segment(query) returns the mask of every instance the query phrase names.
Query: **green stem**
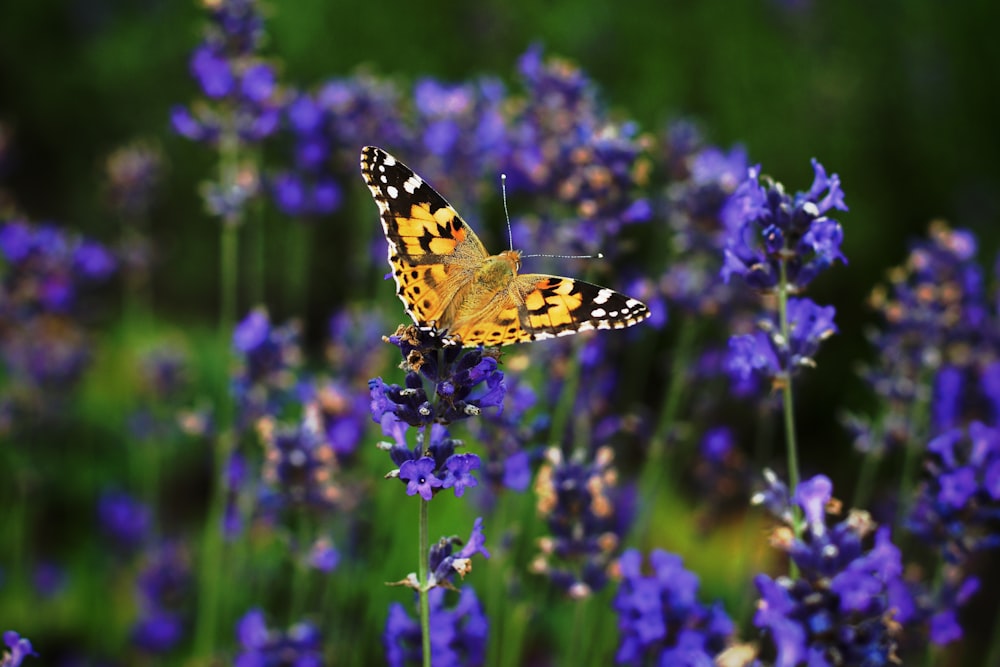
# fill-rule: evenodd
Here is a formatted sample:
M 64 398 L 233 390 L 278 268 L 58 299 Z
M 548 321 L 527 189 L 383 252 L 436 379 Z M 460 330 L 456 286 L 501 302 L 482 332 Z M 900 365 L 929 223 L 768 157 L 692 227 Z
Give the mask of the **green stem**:
M 881 461 L 881 453 L 873 449 L 865 453 L 863 459 L 859 473 L 858 480 L 855 490 L 854 498 L 851 506 L 855 508 L 862 508 L 866 506 L 871 498 L 875 477 Z
M 418 524 L 419 528 L 418 543 L 418 571 L 420 618 L 421 626 L 423 667 L 431 667 L 430 630 L 430 613 L 428 589 L 429 580 L 428 561 L 429 545 L 428 526 L 429 502 L 421 498 Z
M 989 647 L 989 651 L 987 659 L 984 664 L 991 664 L 995 665 L 1000 664 L 1000 607 L 995 612 L 994 629 L 991 634 L 992 639 Z
M 671 429 L 675 425 L 687 377 L 687 363 L 698 331 L 697 320 L 694 316 L 688 316 L 683 319 L 672 358 L 675 365 L 671 370 L 670 382 L 660 411 L 659 418 L 653 432 L 649 454 L 649 464 L 657 468 L 662 460 Z
M 250 304 L 261 304 L 266 303 L 265 293 L 266 277 L 266 260 L 267 232 L 264 216 L 261 211 L 262 203 L 258 199 L 253 206 L 253 219 L 250 226 L 252 231 L 251 246 L 252 259 L 249 280 Z
M 794 397 L 792 383 L 792 368 L 787 368 L 787 376 L 782 387 L 783 409 L 786 434 L 787 462 L 790 492 L 794 494 L 799 481 L 799 470 L 794 415 Z M 780 261 L 780 282 L 778 290 L 778 305 L 781 336 L 786 345 L 790 345 L 791 335 L 787 309 L 788 292 L 787 271 L 785 261 Z
M 309 568 L 301 562 L 299 558 L 293 558 L 292 567 L 293 567 L 292 590 L 290 609 L 289 626 L 300 618 L 306 607 L 305 601 L 307 596 L 308 584 L 310 573 Z M 289 551 L 293 554 L 301 554 L 308 543 L 311 530 L 309 519 L 305 514 L 305 508 L 301 508 L 297 513 L 295 524 L 295 547 Z
M 580 376 L 579 350 L 580 346 L 574 341 L 570 357 L 567 361 L 566 373 L 563 381 L 563 385 L 559 399 L 553 411 L 552 426 L 550 432 L 550 443 L 556 446 L 562 448 L 569 420 L 573 410 L 578 391 Z
M 286 226 L 284 234 L 286 256 L 285 263 L 285 306 L 288 312 L 304 312 L 308 304 L 310 262 L 314 233 L 311 223 L 307 221 L 294 221 Z
M 671 377 L 650 442 L 648 457 L 639 480 L 640 497 L 647 500 L 641 504 L 631 532 L 642 544 L 647 540 L 654 509 L 658 506 L 659 495 L 668 477 L 668 468 L 666 453 L 671 430 L 675 425 L 683 396 L 687 374 L 687 365 L 696 337 L 698 327 L 696 318 L 689 316 L 682 321 L 672 357 L 676 365 L 671 370 Z
M 236 440 L 232 422 L 234 405 L 228 391 L 228 364 L 223 363 L 217 381 L 217 408 L 219 433 L 214 460 L 214 487 L 203 536 L 195 644 L 196 655 L 209 657 L 214 651 L 220 605 L 220 596 L 226 590 L 222 580 L 227 573 L 222 565 L 225 546 L 222 534 L 222 520 L 224 512 L 226 490 L 221 482 L 223 471 Z M 238 275 L 238 231 L 244 220 L 244 211 L 236 210 L 221 219 L 220 260 L 220 302 L 219 325 L 220 349 L 228 356 L 230 338 L 236 318 Z M 240 143 L 232 121 L 224 128 L 219 146 L 219 184 L 225 192 L 237 187 Z
M 228 348 L 230 336 L 237 317 L 236 312 L 238 269 L 238 226 L 223 223 L 220 250 L 220 317 L 219 321 L 220 333 L 224 345 Z
M 789 490 L 793 498 L 799 482 L 799 469 L 794 415 L 793 368 L 787 368 L 785 380 L 782 387 L 783 411 L 786 439 L 787 461 L 789 484 Z M 791 334 L 787 310 L 788 291 L 787 272 L 785 262 L 780 261 L 780 282 L 778 292 L 778 304 L 780 328 L 780 332 L 785 345 L 790 346 Z M 804 528 L 801 511 L 797 504 L 793 500 L 792 507 L 795 534 L 799 536 Z M 798 575 L 798 568 L 793 559 L 789 559 L 789 574 L 794 580 Z
M 900 534 L 912 500 L 911 493 L 915 485 L 915 479 L 925 451 L 925 436 L 930 430 L 928 422 L 929 403 L 926 398 L 917 400 L 913 406 L 907 421 L 911 425 L 913 436 L 904 449 L 904 459 L 898 492 L 895 531 Z M 918 387 L 927 387 L 930 383 L 929 373 L 925 373 L 918 383 Z

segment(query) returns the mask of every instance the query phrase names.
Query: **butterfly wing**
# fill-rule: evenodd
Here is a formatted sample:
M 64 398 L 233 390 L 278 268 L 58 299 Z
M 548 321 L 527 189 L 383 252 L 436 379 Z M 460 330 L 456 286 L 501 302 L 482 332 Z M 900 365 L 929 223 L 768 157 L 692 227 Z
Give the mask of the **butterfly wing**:
M 464 346 L 477 345 L 496 346 L 539 340 L 597 329 L 618 329 L 631 326 L 648 318 L 650 314 L 648 307 L 641 302 L 614 290 L 571 278 L 539 274 L 527 274 L 516 277 L 508 288 L 483 305 L 481 310 L 456 322 L 450 333 L 460 335 Z
M 361 154 L 362 174 L 379 208 L 384 233 L 388 243 L 388 258 L 399 296 L 407 312 L 418 326 L 435 325 L 443 329 L 451 329 L 454 304 L 460 302 L 472 284 L 476 270 L 488 256 L 482 243 L 453 207 L 436 191 L 411 170 L 388 153 L 376 147 L 366 145 Z

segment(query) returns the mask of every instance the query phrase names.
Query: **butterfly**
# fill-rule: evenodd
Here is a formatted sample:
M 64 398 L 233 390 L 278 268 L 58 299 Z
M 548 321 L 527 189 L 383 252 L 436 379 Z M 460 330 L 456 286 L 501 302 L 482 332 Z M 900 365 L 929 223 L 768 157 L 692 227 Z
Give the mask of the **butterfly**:
M 595 329 L 622 329 L 642 321 L 651 315 L 646 305 L 614 290 L 571 278 L 539 274 L 520 274 L 521 252 L 511 249 L 492 256 L 458 213 L 436 190 L 401 162 L 382 149 L 366 145 L 361 152 L 361 173 L 377 204 L 388 245 L 388 259 L 403 307 L 418 326 L 439 328 L 460 339 L 462 346 L 498 346 L 568 335 Z

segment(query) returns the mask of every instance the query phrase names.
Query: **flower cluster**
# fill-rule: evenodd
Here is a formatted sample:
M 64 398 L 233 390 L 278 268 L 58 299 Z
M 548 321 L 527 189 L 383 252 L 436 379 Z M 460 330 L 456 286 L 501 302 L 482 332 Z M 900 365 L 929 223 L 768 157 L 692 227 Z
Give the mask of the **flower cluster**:
M 770 380 L 773 386 L 779 387 L 787 383 L 798 368 L 815 366 L 814 358 L 822 342 L 837 332 L 833 319 L 835 312 L 834 306 L 821 307 L 808 298 L 792 299 L 787 302 L 788 327 L 790 336 L 786 339 L 781 330 L 780 324 L 772 319 L 763 319 L 757 323 L 759 328 L 755 333 L 732 336 L 729 342 L 728 370 L 738 392 L 743 393 L 758 377 Z
M 836 260 L 846 261 L 840 250 L 843 234 L 840 223 L 826 214 L 833 209 L 847 211 L 837 174 L 828 177 L 823 166 L 815 159 L 811 162 L 816 176 L 810 189 L 791 196 L 786 194 L 782 185 L 766 177 L 761 181 L 759 165 L 751 168 L 749 174 L 726 203 L 723 218 L 727 233 L 724 255 L 725 259 L 721 274 L 727 282 L 735 275 L 740 276 L 749 286 L 762 291 L 771 291 L 783 283 L 792 291 L 802 290 L 820 273 L 831 266 Z
M 223 0 L 205 4 L 208 17 L 203 42 L 193 51 L 190 62 L 190 71 L 208 102 L 197 103 L 190 108 L 178 106 L 171 110 L 173 129 L 179 134 L 195 141 L 216 145 L 227 131 L 235 131 L 242 141 L 253 143 L 268 137 L 277 129 L 280 116 L 279 93 L 275 68 L 257 55 L 264 36 L 264 25 L 257 0 Z
M 8 391 L 14 404 L 20 407 L 54 407 L 53 392 L 70 389 L 81 376 L 91 358 L 86 333 L 74 315 L 80 310 L 81 297 L 86 288 L 109 278 L 116 270 L 116 259 L 103 245 L 79 235 L 66 233 L 51 225 L 34 225 L 21 220 L 0 222 L 0 357 L 9 379 Z
M 468 587 L 462 589 L 455 606 L 445 607 L 446 590 L 439 588 L 429 591 L 430 615 L 430 650 L 434 667 L 475 667 L 484 664 L 489 625 L 488 620 L 473 589 Z M 402 604 L 394 603 L 390 607 L 383 638 L 387 662 L 392 667 L 414 667 L 422 664 L 421 626 L 418 620 L 411 618 Z
M 464 495 L 465 489 L 477 486 L 479 481 L 473 476 L 473 471 L 481 468 L 481 461 L 478 455 L 471 453 L 456 453 L 456 447 L 463 443 L 451 438 L 446 428 L 438 424 L 430 426 L 429 442 L 425 442 L 426 431 L 417 432 L 417 444 L 411 450 L 407 446 L 405 436 L 405 425 L 397 421 L 394 429 L 395 443 L 383 443 L 382 447 L 388 450 L 391 459 L 399 467 L 387 473 L 386 478 L 397 478 L 406 485 L 407 496 L 419 495 L 426 501 L 430 501 L 437 492 L 451 488 L 457 497 Z
M 299 343 L 299 326 L 294 322 L 279 326 L 273 326 L 265 309 L 257 308 L 238 324 L 233 335 L 233 346 L 240 362 L 232 381 L 232 391 L 238 406 L 238 423 L 241 429 L 249 428 L 261 417 L 281 414 L 288 404 L 294 402 L 294 391 L 301 359 Z
M 808 299 L 788 299 L 788 295 L 800 293 L 817 275 L 838 260 L 847 262 L 840 250 L 843 234 L 840 223 L 826 215 L 831 209 L 846 210 L 838 175 L 828 176 L 820 162 L 813 160 L 814 182 L 808 191 L 788 195 L 781 184 L 767 178 L 761 179 L 759 165 L 748 169 L 749 175 L 726 202 L 720 214 L 725 228 L 721 276 L 727 285 L 734 276 L 740 276 L 745 284 L 769 297 L 776 295 L 775 311 L 758 320 L 756 331 L 738 333 L 730 338 L 726 365 L 735 394 L 744 395 L 758 391 L 761 379 L 775 388 L 788 387 L 795 370 L 812 365 L 820 343 L 836 331 L 833 321 L 834 308 L 820 306 Z
M 538 401 L 535 391 L 519 377 L 506 378 L 507 390 L 503 410 L 484 412 L 480 419 L 467 421 L 466 426 L 471 438 L 483 447 L 482 476 L 488 487 L 496 492 L 503 488 L 521 492 L 527 489 L 531 480 L 531 455 L 526 447 L 540 437 L 548 422 L 544 414 L 533 419 L 528 416 Z
M 547 576 L 556 586 L 575 598 L 582 598 L 602 589 L 607 583 L 622 537 L 627 529 L 633 511 L 631 494 L 617 487 L 617 473 L 612 466 L 613 456 L 610 448 L 601 447 L 590 461 L 566 459 L 557 448 L 550 449 L 547 455 L 548 462 L 537 473 L 535 484 L 538 511 L 545 518 L 550 535 L 539 539 L 540 553 L 530 565 L 531 571 Z
M 754 578 L 760 597 L 754 620 L 755 625 L 767 633 L 776 655 L 773 663 L 778 667 L 793 667 L 802 664 L 831 666 L 845 664 L 888 665 L 894 659 L 895 645 L 893 614 L 900 608 L 894 594 L 901 582 L 902 568 L 899 550 L 892 544 L 888 528 L 876 529 L 868 514 L 854 509 L 846 518 L 832 526 L 827 526 L 827 513 L 840 508 L 832 496 L 832 482 L 822 474 L 799 484 L 792 499 L 804 515 L 804 528 L 798 536 L 793 530 L 794 520 L 787 489 L 774 475 L 769 478 L 770 488 L 755 497 L 755 502 L 765 504 L 785 525 L 778 528 L 772 540 L 774 545 L 786 552 L 798 570 L 798 575 L 773 578 L 763 573 Z M 866 548 L 865 541 L 874 531 L 874 545 Z
M 441 538 L 436 544 L 430 547 L 428 562 L 429 580 L 427 584 L 428 590 L 439 586 L 447 588 L 453 588 L 452 581 L 457 573 L 462 579 L 472 568 L 471 558 L 478 554 L 490 559 L 490 553 L 485 547 L 485 537 L 482 526 L 483 522 L 481 517 L 476 519 L 469 537 L 465 542 L 456 537 Z M 462 546 L 459 550 L 455 552 L 455 546 Z M 411 585 L 416 583 L 411 576 Z
M 676 123 L 668 129 L 664 160 L 668 163 L 670 180 L 665 191 L 665 212 L 670 232 L 671 259 L 654 288 L 675 307 L 680 307 L 689 312 L 717 316 L 732 309 L 742 292 L 734 289 L 719 276 L 726 237 L 722 217 L 724 205 L 748 173 L 746 150 L 738 145 L 727 152 L 717 147 L 704 145 L 696 132 L 693 137 L 688 123 Z
M 302 622 L 294 624 L 286 631 L 268 629 L 263 612 L 259 609 L 252 609 L 243 616 L 237 624 L 236 637 L 242 647 L 233 664 L 237 667 L 260 667 L 274 665 L 293 665 L 297 667 L 319 667 L 324 664 L 320 632 L 312 623 Z
M 952 563 L 964 562 L 972 551 L 1000 548 L 1000 429 L 975 421 L 966 428 L 953 428 L 934 438 L 927 446 L 926 476 L 917 494 L 916 501 L 907 522 L 911 532 L 939 549 L 946 560 Z
M 616 657 L 616 663 L 632 665 L 656 664 L 665 665 L 711 665 L 714 657 L 726 648 L 733 634 L 733 624 L 719 602 L 707 608 L 697 601 L 699 582 L 697 575 L 685 569 L 680 557 L 661 550 L 653 550 L 649 559 L 653 572 L 649 575 L 643 575 L 641 552 L 630 548 L 620 557 L 619 564 L 622 579 L 612 605 L 617 615 L 621 638 Z
M 508 124 L 507 151 L 503 166 L 512 193 L 524 192 L 540 198 L 542 218 L 523 218 L 512 220 L 515 245 L 553 254 L 577 253 L 617 255 L 617 240 L 623 225 L 647 221 L 652 215 L 651 204 L 640 194 L 647 181 L 649 162 L 642 156 L 646 143 L 633 124 L 613 121 L 597 101 L 596 88 L 580 69 L 566 61 L 553 58 L 543 59 L 541 48 L 531 47 L 519 60 L 519 73 L 525 91 L 522 98 L 514 98 Z
M 146 555 L 138 579 L 137 589 L 139 601 L 140 617 L 133 626 L 132 640 L 139 648 L 152 653 L 165 653 L 177 645 L 183 637 L 192 599 L 193 578 L 189 555 L 183 545 L 171 542 L 149 551 Z
M 258 432 L 265 449 L 265 460 L 262 472 L 263 487 L 260 492 L 259 505 L 261 512 L 268 515 L 290 508 L 328 509 L 339 499 L 340 491 L 332 476 L 337 463 L 334 451 L 327 440 L 318 406 L 312 404 L 304 406 L 304 413 L 300 423 L 290 427 L 278 424 L 271 418 L 262 418 L 258 423 Z
M 412 150 L 422 158 L 416 164 L 422 174 L 442 192 L 449 192 L 449 198 L 465 216 L 474 218 L 483 191 L 495 192 L 499 182 L 495 180 L 506 143 L 505 119 L 503 114 L 506 92 L 501 82 L 495 79 L 483 79 L 472 83 L 451 85 L 424 78 L 415 85 L 413 96 L 419 145 Z
M 941 221 L 931 224 L 929 239 L 915 244 L 904 264 L 889 271 L 889 284 L 874 289 L 869 301 L 883 318 L 883 327 L 871 336 L 880 364 L 864 369 L 862 375 L 883 404 L 882 412 L 875 421 L 854 417 L 848 426 L 856 433 L 855 446 L 862 450 L 879 452 L 891 447 L 905 447 L 936 435 L 974 419 L 992 422 L 1000 416 L 1000 388 L 995 315 L 990 312 L 984 287 L 984 277 L 976 259 L 977 242 L 971 231 L 950 229 Z M 914 419 L 913 406 L 932 403 L 930 425 Z
M 416 427 L 434 424 L 447 424 L 481 414 L 483 409 L 491 407 L 502 408 L 506 388 L 495 356 L 487 353 L 483 348 L 464 349 L 434 330 L 410 326 L 401 329 L 387 340 L 399 348 L 404 359 L 403 367 L 407 372 L 404 386 L 386 384 L 380 377 L 370 380 L 371 407 L 373 419 L 382 425 L 387 434 L 393 423 L 400 422 Z
M 304 91 L 295 94 L 282 111 L 293 143 L 292 168 L 276 172 L 270 176 L 270 188 L 275 202 L 281 211 L 290 216 L 298 217 L 327 215 L 338 209 L 342 200 L 341 188 L 329 169 L 331 146 L 329 127 L 331 120 L 319 101 L 318 96 Z
M 337 456 L 338 460 L 347 461 L 354 455 L 365 431 L 367 421 L 366 414 L 369 403 L 363 389 L 374 372 L 384 367 L 386 357 L 384 347 L 370 345 L 371 340 L 377 339 L 383 329 L 383 318 L 374 310 L 354 311 L 344 309 L 332 316 L 329 323 L 329 337 L 326 348 L 326 356 L 329 363 L 330 375 L 322 374 L 316 378 L 307 399 L 316 403 L 321 411 L 326 437 Z
M 177 134 L 216 148 L 226 156 L 220 181 L 204 184 L 203 192 L 207 210 L 230 226 L 238 225 L 249 202 L 260 194 L 260 177 L 257 165 L 239 155 L 241 146 L 256 145 L 275 134 L 280 124 L 283 93 L 279 87 L 275 66 L 257 55 L 264 37 L 263 20 L 257 0 L 219 0 L 205 3 L 208 16 L 203 42 L 193 51 L 190 62 L 190 72 L 198 83 L 204 98 L 193 103 L 190 108 L 178 105 L 171 109 L 171 124 Z
M 319 87 L 314 100 L 325 116 L 321 129 L 327 133 L 335 169 L 356 178 L 358 147 L 367 144 L 375 144 L 394 147 L 408 147 L 414 145 L 412 129 L 404 112 L 408 103 L 394 82 L 363 73 L 346 78 L 329 80 Z

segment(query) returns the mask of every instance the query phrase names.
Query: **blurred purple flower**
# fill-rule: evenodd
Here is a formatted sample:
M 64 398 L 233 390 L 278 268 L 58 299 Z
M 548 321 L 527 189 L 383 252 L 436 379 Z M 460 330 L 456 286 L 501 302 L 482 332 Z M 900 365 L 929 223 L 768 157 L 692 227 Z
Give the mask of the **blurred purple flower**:
M 621 638 L 615 660 L 617 664 L 640 665 L 646 664 L 706 666 L 714 664 L 714 657 L 728 645 L 734 632 L 734 626 L 719 602 L 710 607 L 701 605 L 696 598 L 699 585 L 698 577 L 684 568 L 680 557 L 661 550 L 653 550 L 649 559 L 653 572 L 649 575 L 642 574 L 642 553 L 630 548 L 618 559 L 622 578 L 612 606 L 618 617 L 618 625 Z
M 598 449 L 591 460 L 565 459 L 557 448 L 551 448 L 547 455 L 548 462 L 537 473 L 534 489 L 538 498 L 537 509 L 546 522 L 549 534 L 539 541 L 540 553 L 529 566 L 532 572 L 548 577 L 555 586 L 575 598 L 582 598 L 601 590 L 608 583 L 610 571 L 622 539 L 629 527 L 634 509 L 630 489 L 617 488 L 617 474 L 613 466 L 613 454 L 609 446 Z
M 21 636 L 15 631 L 9 630 L 4 632 L 3 638 L 5 649 L 2 655 L 0 655 L 0 666 L 5 667 L 20 667 L 23 661 L 26 657 L 33 656 L 37 657 L 39 655 L 34 651 L 30 640 Z
M 336 464 L 336 458 L 323 430 L 319 407 L 313 403 L 303 407 L 303 416 L 300 423 L 294 426 L 278 425 L 271 419 L 261 419 L 258 423 L 258 432 L 265 449 L 265 461 L 262 473 L 263 485 L 260 491 L 259 503 L 261 511 L 269 515 L 291 508 L 305 508 L 317 510 L 327 510 L 340 498 L 340 491 L 333 474 Z
M 129 494 L 119 491 L 107 491 L 101 495 L 98 504 L 98 515 L 103 531 L 122 548 L 131 551 L 142 545 L 150 536 L 152 521 L 152 512 L 148 506 L 132 498 Z
M 445 589 L 436 588 L 429 591 L 430 611 L 430 649 L 432 661 L 435 667 L 477 667 L 484 664 L 489 625 L 486 617 L 473 589 L 466 587 L 461 590 L 459 598 L 454 607 L 445 607 Z M 390 607 L 383 638 L 387 661 L 390 667 L 414 667 L 422 663 L 421 625 L 417 619 L 411 619 L 402 604 L 393 603 Z
M 304 621 L 294 624 L 286 631 L 268 629 L 261 609 L 252 609 L 243 616 L 237 624 L 236 633 L 241 649 L 234 661 L 235 667 L 268 667 L 282 665 L 293 667 L 321 667 L 324 663 L 322 649 L 322 640 L 318 629 L 312 624 Z

